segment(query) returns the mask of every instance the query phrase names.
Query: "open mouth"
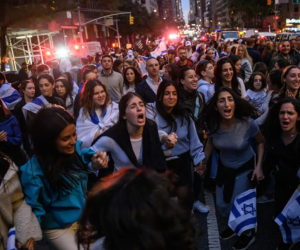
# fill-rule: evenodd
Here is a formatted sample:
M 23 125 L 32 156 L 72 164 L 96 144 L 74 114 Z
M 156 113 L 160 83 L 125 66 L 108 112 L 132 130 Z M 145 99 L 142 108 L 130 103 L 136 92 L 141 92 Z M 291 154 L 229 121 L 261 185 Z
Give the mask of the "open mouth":
M 230 115 L 232 110 L 230 109 L 225 109 L 224 111 L 225 115 Z
M 140 122 L 144 122 L 144 113 L 143 115 L 142 113 L 138 115 L 138 121 Z
M 287 127 L 289 124 L 289 122 L 285 121 L 282 122 L 283 127 Z

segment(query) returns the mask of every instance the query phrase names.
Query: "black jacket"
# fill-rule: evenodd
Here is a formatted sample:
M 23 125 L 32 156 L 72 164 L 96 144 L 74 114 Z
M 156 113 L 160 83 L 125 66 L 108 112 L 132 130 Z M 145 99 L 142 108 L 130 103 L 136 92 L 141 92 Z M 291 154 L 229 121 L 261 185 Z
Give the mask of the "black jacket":
M 149 86 L 145 78 L 136 88 L 136 93 L 140 95 L 146 103 L 154 103 L 156 99 L 156 95 L 152 89 Z
M 247 48 L 248 53 L 252 59 L 253 61 L 253 65 L 258 62 L 263 62 L 262 55 L 259 51 L 253 48 Z

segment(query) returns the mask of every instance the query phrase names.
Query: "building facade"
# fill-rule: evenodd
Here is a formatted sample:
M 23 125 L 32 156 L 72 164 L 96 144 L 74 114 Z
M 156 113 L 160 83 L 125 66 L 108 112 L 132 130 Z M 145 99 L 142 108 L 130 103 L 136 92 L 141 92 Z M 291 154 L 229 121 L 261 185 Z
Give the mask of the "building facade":
M 158 5 L 157 0 L 132 0 L 133 2 L 137 2 L 141 4 L 147 9 L 148 13 L 152 13 L 153 12 L 158 13 Z
M 189 22 L 193 23 L 199 25 L 203 24 L 201 23 L 203 18 L 203 14 L 202 7 L 203 6 L 202 2 L 205 3 L 205 0 L 190 0 L 190 11 L 189 13 L 190 17 Z
M 229 0 L 217 0 L 216 4 L 217 18 L 217 24 L 215 24 L 219 27 L 229 27 L 230 25 L 229 8 Z

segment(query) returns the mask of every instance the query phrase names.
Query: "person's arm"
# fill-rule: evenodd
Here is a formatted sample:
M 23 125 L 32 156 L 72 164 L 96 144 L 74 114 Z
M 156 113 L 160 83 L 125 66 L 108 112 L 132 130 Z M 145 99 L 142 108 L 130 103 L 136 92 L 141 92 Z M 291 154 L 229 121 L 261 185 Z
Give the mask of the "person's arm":
M 264 153 L 264 149 L 265 141 L 260 131 L 256 134 L 255 139 L 257 146 L 257 152 L 258 158 L 256 166 L 253 172 L 252 179 L 250 180 L 254 180 L 255 177 L 258 181 L 265 179 L 264 178 L 264 176 L 262 168 L 262 162 Z
M 51 198 L 50 200 L 48 196 L 43 183 L 41 179 L 39 174 L 38 174 L 34 171 L 35 165 L 34 161 L 32 164 L 28 165 L 22 166 L 21 171 L 22 172 L 21 179 L 21 183 L 23 190 L 24 195 L 27 203 L 32 209 L 39 222 L 40 223 L 41 223 L 42 217 L 46 215 L 46 210 L 45 212 L 44 206 L 46 206 L 51 203 Z M 29 161 L 33 161 L 32 159 Z
M 20 146 L 22 143 L 22 135 L 20 127 L 16 118 L 14 116 L 10 118 L 11 120 L 11 121 L 10 125 L 13 130 L 13 136 L 11 133 L 10 137 L 8 133 L 7 140 L 7 144 L 9 145 Z
M 190 119 L 190 124 L 188 130 L 188 135 L 190 142 L 190 155 L 193 160 L 194 165 L 196 166 L 200 164 L 205 158 L 205 155 L 203 151 L 203 146 L 199 139 L 199 138 L 196 131 L 195 125 L 192 119 Z

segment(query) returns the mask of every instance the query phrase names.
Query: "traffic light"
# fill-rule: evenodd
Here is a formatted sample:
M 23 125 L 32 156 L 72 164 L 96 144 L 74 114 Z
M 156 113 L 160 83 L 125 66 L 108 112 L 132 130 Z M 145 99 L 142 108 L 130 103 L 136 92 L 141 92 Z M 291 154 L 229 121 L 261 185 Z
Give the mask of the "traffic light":
M 271 4 L 272 0 L 267 0 L 267 5 L 272 5 L 272 2 Z
M 134 17 L 130 15 L 129 20 L 129 24 L 132 25 L 134 24 Z

